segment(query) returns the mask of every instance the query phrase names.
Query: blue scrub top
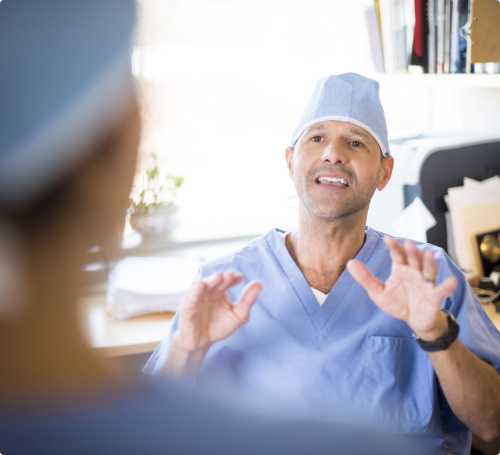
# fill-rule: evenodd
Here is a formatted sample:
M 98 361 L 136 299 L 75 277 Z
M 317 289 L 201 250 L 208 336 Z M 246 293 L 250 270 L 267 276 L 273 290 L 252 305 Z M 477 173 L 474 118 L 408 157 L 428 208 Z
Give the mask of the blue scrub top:
M 215 271 L 232 269 L 244 274 L 244 281 L 228 291 L 234 301 L 250 280 L 259 280 L 264 287 L 252 309 L 249 322 L 227 338 L 216 343 L 210 348 L 201 366 L 198 377 L 200 381 L 211 380 L 215 377 L 231 380 L 249 390 L 264 394 L 287 407 L 315 412 L 323 411 L 335 415 L 344 411 L 346 404 L 365 418 L 386 422 L 389 427 L 398 432 L 442 438 L 443 453 L 470 453 L 471 434 L 452 412 L 440 388 L 428 355 L 417 345 L 407 324 L 384 313 L 369 298 L 364 290 L 345 269 L 321 307 L 305 278 L 289 254 L 278 230 L 273 229 L 241 250 L 204 265 L 198 277 L 206 277 Z M 430 248 L 434 253 L 439 265 L 439 283 L 452 274 L 457 277 L 459 283 L 454 293 L 442 302 L 442 306 L 455 316 L 460 326 L 460 338 L 466 347 L 500 372 L 500 334 L 474 295 L 464 276 L 442 249 L 422 242 L 418 248 Z M 384 234 L 367 227 L 365 243 L 356 258 L 364 263 L 381 280 L 386 281 L 391 272 L 391 258 L 383 240 Z M 145 372 L 152 374 L 161 368 L 167 357 L 173 333 L 177 330 L 178 315 L 175 316 L 170 332 L 153 354 L 144 368 Z

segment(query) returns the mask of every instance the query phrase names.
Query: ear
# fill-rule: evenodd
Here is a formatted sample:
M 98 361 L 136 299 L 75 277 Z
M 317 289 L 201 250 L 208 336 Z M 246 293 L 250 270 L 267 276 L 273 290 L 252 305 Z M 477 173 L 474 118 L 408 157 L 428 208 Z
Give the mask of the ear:
M 293 165 L 294 151 L 294 147 L 290 146 L 286 148 L 286 160 L 290 178 L 293 180 Z
M 379 191 L 383 190 L 388 183 L 392 174 L 394 163 L 394 158 L 390 155 L 383 158 L 381 164 L 382 168 L 377 188 Z

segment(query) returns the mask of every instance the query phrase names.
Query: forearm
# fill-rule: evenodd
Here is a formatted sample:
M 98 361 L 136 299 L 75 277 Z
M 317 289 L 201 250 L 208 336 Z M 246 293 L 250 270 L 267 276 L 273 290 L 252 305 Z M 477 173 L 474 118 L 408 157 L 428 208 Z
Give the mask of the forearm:
M 172 344 L 166 361 L 161 371 L 173 375 L 196 376 L 200 366 L 209 348 L 209 346 L 190 351 L 183 348 L 180 338 L 179 330 L 173 334 Z
M 485 440 L 490 441 L 500 437 L 500 376 L 496 370 L 473 354 L 457 339 L 447 350 L 428 353 L 446 398 L 456 416 L 475 433 Z

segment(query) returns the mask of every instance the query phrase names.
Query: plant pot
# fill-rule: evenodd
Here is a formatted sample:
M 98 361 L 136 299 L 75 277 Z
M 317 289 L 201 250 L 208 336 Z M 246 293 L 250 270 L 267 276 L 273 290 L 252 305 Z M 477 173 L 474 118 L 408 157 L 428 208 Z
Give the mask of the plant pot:
M 160 205 L 152 206 L 147 214 L 132 213 L 130 216 L 130 223 L 132 228 L 144 238 L 149 238 L 153 237 L 166 236 L 170 235 L 179 225 L 180 219 L 178 213 L 178 207 L 172 204 L 170 205 Z

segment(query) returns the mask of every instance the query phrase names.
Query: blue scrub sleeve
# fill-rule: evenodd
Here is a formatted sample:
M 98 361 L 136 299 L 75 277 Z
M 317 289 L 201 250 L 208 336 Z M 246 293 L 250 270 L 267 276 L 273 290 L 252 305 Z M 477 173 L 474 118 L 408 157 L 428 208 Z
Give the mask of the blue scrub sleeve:
M 171 323 L 170 329 L 167 335 L 161 342 L 148 360 L 141 372 L 151 375 L 155 374 L 162 368 L 166 361 L 171 347 L 173 336 L 176 331 L 178 327 L 179 312 L 177 312 L 172 320 L 172 325 Z
M 141 372 L 151 375 L 156 374 L 164 365 L 167 359 L 171 346 L 174 333 L 178 330 L 179 312 L 174 315 L 168 335 L 164 338 L 148 360 Z M 193 281 L 193 283 L 201 279 L 203 275 L 203 267 L 200 268 Z
M 463 274 L 447 255 L 440 267 L 439 274 L 443 279 L 447 276 L 453 275 L 458 279 L 458 283 L 457 287 L 451 296 L 446 299 L 443 306 L 454 315 L 460 327 L 459 338 L 468 349 L 482 360 L 491 365 L 500 373 L 500 333 L 478 300 Z

